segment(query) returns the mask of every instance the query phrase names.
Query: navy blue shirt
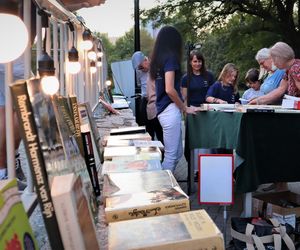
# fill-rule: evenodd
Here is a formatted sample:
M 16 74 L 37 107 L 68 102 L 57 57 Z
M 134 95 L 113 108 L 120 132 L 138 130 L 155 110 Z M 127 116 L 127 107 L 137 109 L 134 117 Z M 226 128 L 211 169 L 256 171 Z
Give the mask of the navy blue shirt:
M 155 80 L 156 91 L 156 95 L 157 99 L 156 98 L 157 115 L 164 111 L 164 110 L 169 104 L 173 102 L 167 94 L 165 90 L 165 72 L 171 71 L 175 71 L 175 78 L 174 87 L 178 94 L 182 100 L 182 96 L 180 90 L 180 81 L 181 77 L 180 64 L 177 60 L 175 56 L 169 56 L 165 61 L 163 66 Z
M 207 72 L 205 76 L 192 74 L 189 80 L 190 80 L 189 84 L 189 88 L 187 91 L 188 96 L 189 94 L 189 105 L 196 106 L 200 106 L 200 104 L 205 103 L 206 96 L 208 89 L 214 82 L 214 77 L 212 73 L 211 72 Z M 187 83 L 188 77 L 186 73 L 182 78 L 182 84 L 181 82 L 183 88 L 187 88 Z
M 234 93 L 234 89 L 232 85 L 227 86 L 223 86 L 219 81 L 217 81 L 208 89 L 206 97 L 210 96 L 213 97 L 227 101 L 227 103 L 232 104 L 239 102 L 239 97 L 240 99 L 239 93 Z

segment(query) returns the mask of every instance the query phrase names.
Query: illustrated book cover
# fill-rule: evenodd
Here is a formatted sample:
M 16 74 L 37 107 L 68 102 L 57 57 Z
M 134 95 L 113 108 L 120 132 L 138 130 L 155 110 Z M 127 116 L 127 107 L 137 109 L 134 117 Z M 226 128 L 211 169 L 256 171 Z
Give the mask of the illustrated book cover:
M 51 194 L 56 212 L 61 235 L 65 250 L 80 250 L 99 249 L 94 222 L 88 206 L 88 199 L 86 196 L 80 176 L 73 173 L 54 177 L 51 189 Z
M 180 213 L 158 216 L 110 223 L 108 227 L 109 245 L 110 250 L 136 249 L 143 250 L 149 249 L 154 250 L 169 250 L 173 249 L 180 250 L 197 250 L 201 249 L 216 250 L 224 250 L 224 240 L 222 234 L 205 210 L 197 210 Z
M 158 160 L 134 160 L 132 161 L 104 161 L 103 165 L 102 166 L 102 170 L 101 175 L 103 176 L 104 174 L 113 173 L 129 172 L 144 171 L 153 171 L 162 170 L 161 162 Z
M 1 180 L 0 183 L 0 249 L 7 250 L 38 250 L 38 246 L 36 241 L 25 210 L 21 200 L 21 197 L 17 187 L 17 179 L 11 179 L 9 180 Z
M 136 193 L 153 191 L 163 189 L 178 187 L 179 185 L 171 171 L 167 170 L 159 170 L 157 171 L 131 172 L 125 173 L 112 173 L 104 175 L 103 188 L 103 193 L 104 197 L 107 197 L 116 195 Z
M 159 148 L 157 147 L 142 147 L 127 146 L 123 147 L 105 147 L 104 150 L 104 160 L 110 160 L 114 159 L 115 160 L 122 157 L 132 159 L 137 159 L 135 158 L 140 155 L 141 159 L 156 159 L 161 160 L 161 152 Z
M 185 212 L 190 210 L 189 198 L 180 187 L 177 186 L 173 188 L 166 188 L 147 192 L 118 195 L 106 198 L 105 205 L 106 203 L 105 212 L 107 222 L 114 222 L 123 220 L 136 219 L 146 217 Z

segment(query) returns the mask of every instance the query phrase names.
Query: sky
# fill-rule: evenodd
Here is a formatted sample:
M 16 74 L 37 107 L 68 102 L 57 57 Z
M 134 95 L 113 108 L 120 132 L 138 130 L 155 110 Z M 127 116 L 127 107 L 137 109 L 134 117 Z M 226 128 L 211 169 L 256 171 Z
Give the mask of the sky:
M 108 33 L 108 37 L 118 37 L 122 36 L 134 26 L 134 0 L 106 0 L 105 3 L 95 7 L 89 8 L 84 8 L 76 12 L 84 18 L 87 27 L 92 31 L 96 31 L 102 33 Z M 140 9 L 148 9 L 158 4 L 155 0 L 139 0 Z

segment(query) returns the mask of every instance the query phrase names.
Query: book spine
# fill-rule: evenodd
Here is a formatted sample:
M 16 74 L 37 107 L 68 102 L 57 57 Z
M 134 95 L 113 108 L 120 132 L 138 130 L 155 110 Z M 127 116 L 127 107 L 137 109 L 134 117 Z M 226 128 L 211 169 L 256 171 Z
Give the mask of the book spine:
M 20 130 L 25 147 L 32 175 L 34 185 L 36 189 L 37 196 L 41 209 L 43 218 L 48 235 L 49 241 L 52 249 L 64 249 L 54 208 L 53 202 L 51 198 L 46 169 L 41 147 L 40 148 L 39 140 L 32 107 L 27 89 L 27 85 L 26 82 L 23 83 L 14 84 L 10 86 L 13 100 L 18 117 L 20 126 Z
M 139 207 L 137 206 L 133 208 L 126 208 L 122 209 L 110 210 L 106 208 L 105 211 L 106 219 L 108 223 L 113 222 L 125 220 L 135 219 L 147 217 L 157 216 L 177 213 L 190 211 L 190 206 L 189 201 L 190 200 L 186 199 L 185 200 L 181 200 L 166 202 L 159 204 L 152 204 L 147 206 L 143 206 Z
M 83 132 L 82 135 L 83 144 L 84 148 L 85 156 L 85 160 L 88 171 L 91 181 L 96 197 L 100 195 L 100 188 L 99 184 L 98 175 L 96 167 L 95 159 L 93 151 L 93 148 L 91 134 L 90 132 Z
M 80 118 L 79 113 L 77 99 L 75 96 L 71 96 L 73 97 L 69 97 L 69 101 L 71 113 L 73 120 L 73 121 L 75 128 L 75 133 L 76 137 L 80 138 L 79 142 L 78 140 L 78 145 L 82 156 L 84 157 L 84 151 L 83 144 L 81 138 L 81 131 L 80 126 L 81 126 L 80 122 Z

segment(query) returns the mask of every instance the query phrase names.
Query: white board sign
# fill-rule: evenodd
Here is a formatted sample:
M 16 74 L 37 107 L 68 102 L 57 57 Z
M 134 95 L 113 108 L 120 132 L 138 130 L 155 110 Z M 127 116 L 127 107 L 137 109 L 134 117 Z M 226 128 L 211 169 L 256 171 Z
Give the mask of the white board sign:
M 199 203 L 202 204 L 225 204 L 225 205 L 233 203 L 233 176 L 232 178 L 233 170 L 233 154 L 198 154 L 199 180 L 198 184 L 199 186 Z

